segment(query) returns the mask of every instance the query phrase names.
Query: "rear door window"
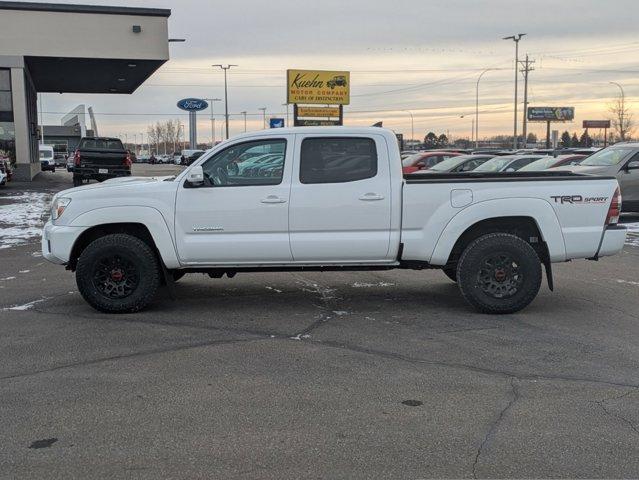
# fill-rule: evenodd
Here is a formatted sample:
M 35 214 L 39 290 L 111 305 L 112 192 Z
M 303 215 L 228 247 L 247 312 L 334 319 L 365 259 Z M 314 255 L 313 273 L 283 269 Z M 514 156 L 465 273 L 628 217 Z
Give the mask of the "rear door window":
M 339 137 L 321 138 L 307 138 L 302 141 L 300 160 L 300 182 L 304 184 L 339 183 L 357 181 L 377 176 L 378 158 L 374 140 L 367 138 Z

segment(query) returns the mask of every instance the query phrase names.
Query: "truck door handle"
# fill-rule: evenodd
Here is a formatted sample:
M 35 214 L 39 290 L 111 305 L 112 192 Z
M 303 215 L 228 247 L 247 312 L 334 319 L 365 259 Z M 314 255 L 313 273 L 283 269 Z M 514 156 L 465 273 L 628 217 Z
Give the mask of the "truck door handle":
M 275 204 L 286 203 L 286 199 L 281 198 L 275 195 L 270 195 L 265 198 L 261 199 L 261 203 L 270 204 Z
M 383 200 L 385 197 L 382 195 L 370 192 L 359 197 L 359 200 L 364 201 L 374 201 Z

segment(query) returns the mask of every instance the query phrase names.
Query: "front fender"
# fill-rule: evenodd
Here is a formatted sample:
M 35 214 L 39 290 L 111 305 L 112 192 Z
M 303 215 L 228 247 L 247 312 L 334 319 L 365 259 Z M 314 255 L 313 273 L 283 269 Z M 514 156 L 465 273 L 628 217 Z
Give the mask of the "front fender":
M 162 259 L 167 268 L 179 268 L 180 264 L 177 255 L 175 245 L 168 226 L 162 214 L 156 209 L 152 207 L 140 206 L 114 206 L 95 209 L 84 213 L 73 219 L 69 226 L 86 227 L 92 227 L 109 224 L 120 223 L 134 223 L 144 225 L 149 231 L 161 256 Z
M 566 249 L 560 223 L 555 212 L 550 204 L 546 200 L 531 198 L 507 198 L 509 199 L 490 200 L 474 204 L 462 210 L 450 220 L 443 230 L 436 244 L 429 262 L 434 265 L 445 265 L 456 242 L 465 231 L 475 224 L 484 220 L 495 218 L 516 216 L 532 218 L 536 223 L 543 239 L 548 247 L 550 260 L 554 262 L 566 260 Z

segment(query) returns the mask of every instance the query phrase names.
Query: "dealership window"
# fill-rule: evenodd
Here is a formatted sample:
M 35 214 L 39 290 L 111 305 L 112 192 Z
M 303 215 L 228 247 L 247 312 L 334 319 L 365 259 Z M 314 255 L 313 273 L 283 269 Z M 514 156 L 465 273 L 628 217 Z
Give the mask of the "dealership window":
M 350 182 L 375 177 L 377 173 L 377 154 L 374 140 L 368 138 L 340 137 L 332 138 L 307 138 L 302 141 L 300 164 L 300 182 L 305 184 L 336 183 Z
M 15 131 L 13 113 L 10 69 L 0 69 L 0 161 L 7 160 L 14 165 L 15 162 Z

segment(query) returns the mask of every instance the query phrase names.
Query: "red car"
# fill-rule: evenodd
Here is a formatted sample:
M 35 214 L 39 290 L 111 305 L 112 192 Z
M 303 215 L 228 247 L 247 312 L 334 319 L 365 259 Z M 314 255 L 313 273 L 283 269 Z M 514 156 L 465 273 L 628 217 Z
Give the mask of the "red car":
M 445 151 L 427 151 L 414 154 L 407 157 L 402 160 L 402 169 L 404 174 L 407 174 L 422 170 L 428 169 L 446 159 L 461 155 L 460 153 Z

